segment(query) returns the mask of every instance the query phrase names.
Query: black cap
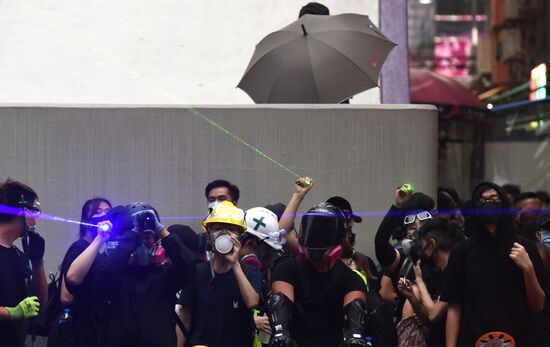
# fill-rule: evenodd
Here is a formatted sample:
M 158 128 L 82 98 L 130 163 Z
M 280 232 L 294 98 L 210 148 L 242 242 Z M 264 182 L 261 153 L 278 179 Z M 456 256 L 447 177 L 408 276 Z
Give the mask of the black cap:
M 542 210 L 541 210 L 537 217 L 536 224 L 537 230 L 541 230 L 543 226 L 547 225 L 545 224 L 550 224 L 550 209 L 544 209 Z
M 325 202 L 331 203 L 330 204 L 334 205 L 342 210 L 344 214 L 347 218 L 351 218 L 357 223 L 361 223 L 363 218 L 359 216 L 354 214 L 351 205 L 348 200 L 344 199 L 343 197 L 335 196 L 330 198 Z
M 286 207 L 287 206 L 282 203 L 276 203 L 271 205 L 267 205 L 264 207 L 274 213 L 277 217 L 278 221 L 280 221 L 280 219 L 284 213 Z

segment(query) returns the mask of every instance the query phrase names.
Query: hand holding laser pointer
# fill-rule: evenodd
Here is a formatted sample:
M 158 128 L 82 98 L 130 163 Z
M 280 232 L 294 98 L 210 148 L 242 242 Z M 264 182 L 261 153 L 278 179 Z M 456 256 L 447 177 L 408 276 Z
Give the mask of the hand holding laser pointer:
M 299 196 L 301 197 L 305 196 L 310 189 L 314 186 L 314 182 L 311 178 L 307 177 L 305 177 L 299 179 L 295 181 L 294 194 Z
M 414 192 L 414 187 L 410 184 L 405 184 L 399 187 L 398 187 L 395 193 L 394 200 L 394 205 L 400 209 L 403 205 L 410 197 Z
M 112 230 L 113 226 L 109 220 L 108 220 L 100 222 L 97 226 L 98 230 L 97 236 L 96 236 L 102 243 L 107 241 L 108 240 L 110 235 L 110 231 Z

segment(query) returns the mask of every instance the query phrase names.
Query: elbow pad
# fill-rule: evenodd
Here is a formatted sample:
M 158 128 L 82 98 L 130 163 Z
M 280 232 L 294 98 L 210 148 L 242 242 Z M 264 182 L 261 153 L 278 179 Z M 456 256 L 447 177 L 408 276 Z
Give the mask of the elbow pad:
M 271 296 L 267 303 L 268 315 L 272 332 L 272 337 L 269 346 L 272 347 L 287 347 L 296 346 L 296 343 L 290 338 L 290 324 L 292 316 L 293 304 L 291 300 L 287 296 L 282 293 L 278 293 Z
M 345 347 L 360 346 L 366 346 L 365 334 L 366 330 L 366 322 L 367 318 L 366 313 L 366 304 L 362 300 L 356 299 L 344 307 L 344 340 L 343 344 Z

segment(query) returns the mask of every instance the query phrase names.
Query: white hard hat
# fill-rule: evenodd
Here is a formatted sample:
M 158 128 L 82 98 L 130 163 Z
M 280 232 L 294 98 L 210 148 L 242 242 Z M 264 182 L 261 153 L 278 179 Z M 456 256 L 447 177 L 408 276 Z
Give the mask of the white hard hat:
M 286 233 L 284 230 L 280 230 L 277 217 L 273 212 L 263 207 L 255 207 L 246 211 L 245 220 L 247 227 L 246 232 L 251 234 L 263 241 L 276 250 L 280 250 L 286 241 Z

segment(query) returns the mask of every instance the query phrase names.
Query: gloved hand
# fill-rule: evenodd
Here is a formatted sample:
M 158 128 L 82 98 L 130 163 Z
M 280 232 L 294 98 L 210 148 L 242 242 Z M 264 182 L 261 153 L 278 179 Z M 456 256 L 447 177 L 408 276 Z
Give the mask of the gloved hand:
M 273 336 L 270 341 L 269 346 L 270 347 L 298 347 L 297 343 L 292 339 L 289 337 L 283 335 L 277 337 Z
M 152 230 L 157 236 L 166 228 L 160 222 L 153 210 L 142 210 L 144 211 L 137 212 L 134 216 L 134 231 L 138 234 L 146 230 Z
M 29 257 L 30 261 L 34 263 L 41 261 L 44 255 L 45 251 L 45 240 L 38 233 L 34 232 L 29 232 Z
M 37 296 L 31 296 L 33 297 L 28 297 L 24 299 L 15 307 L 6 307 L 7 310 L 10 316 L 10 320 L 26 319 L 33 317 L 38 316 L 40 304 Z

